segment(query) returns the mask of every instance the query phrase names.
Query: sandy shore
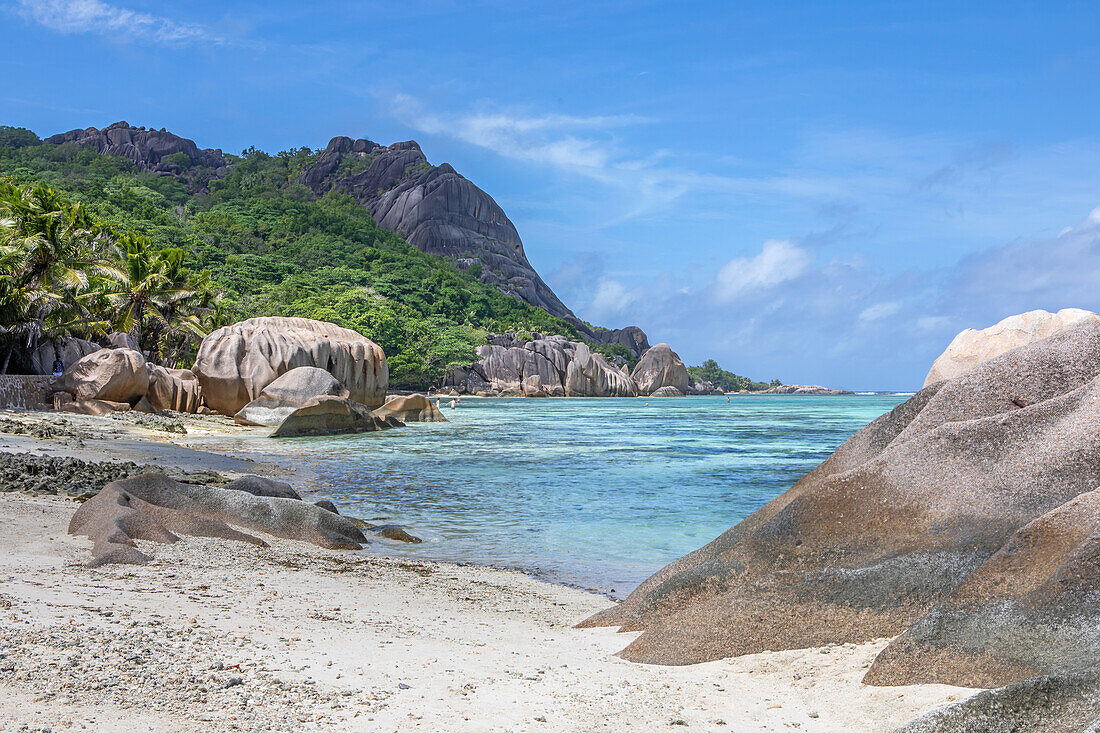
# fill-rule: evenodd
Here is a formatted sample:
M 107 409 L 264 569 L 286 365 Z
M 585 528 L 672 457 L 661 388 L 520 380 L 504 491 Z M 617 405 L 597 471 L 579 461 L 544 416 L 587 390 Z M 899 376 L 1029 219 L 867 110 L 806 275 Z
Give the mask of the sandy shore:
M 0 730 L 396 730 L 515 731 L 653 729 L 683 724 L 695 730 L 886 731 L 972 691 L 940 686 L 876 688 L 859 684 L 866 667 L 887 641 L 756 655 L 687 667 L 668 668 L 631 664 L 612 656 L 633 637 L 606 629 L 577 631 L 572 625 L 609 603 L 604 597 L 545 583 L 516 572 L 327 551 L 300 543 L 271 539 L 270 549 L 191 537 L 171 546 L 143 545 L 155 558 L 149 565 L 88 568 L 89 543 L 64 534 L 75 505 L 66 498 L 0 493 Z M 119 429 L 118 435 L 40 438 L 0 433 L 0 450 L 68 451 L 102 461 L 108 456 L 188 470 L 263 473 L 263 464 L 190 450 L 147 426 L 120 427 L 106 418 L 82 418 L 75 432 Z M 240 429 L 205 417 L 188 428 L 188 435 Z

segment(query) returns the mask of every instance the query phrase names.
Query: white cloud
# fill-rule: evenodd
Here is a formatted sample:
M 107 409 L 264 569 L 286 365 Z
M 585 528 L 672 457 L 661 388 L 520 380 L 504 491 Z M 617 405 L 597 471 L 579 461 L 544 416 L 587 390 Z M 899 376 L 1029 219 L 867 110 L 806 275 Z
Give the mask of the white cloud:
M 861 312 L 858 317 L 860 321 L 866 322 L 870 322 L 889 317 L 896 314 L 901 309 L 901 302 L 883 302 L 877 303 L 868 307 Z
M 812 255 L 806 250 L 786 240 L 768 240 L 764 244 L 760 253 L 753 258 L 734 258 L 724 265 L 717 274 L 715 285 L 715 295 L 720 302 L 728 302 L 748 292 L 769 288 L 801 276 L 807 271 L 812 261 Z
M 590 308 L 592 312 L 603 318 L 610 317 L 620 313 L 638 299 L 637 293 L 629 290 L 619 281 L 607 278 L 601 278 L 597 284 L 596 290 Z
M 195 41 L 218 42 L 222 40 L 211 35 L 205 27 L 195 24 L 178 22 L 168 18 L 110 5 L 99 0 L 18 0 L 23 16 L 47 28 L 66 34 L 87 33 L 149 39 L 161 42 L 172 42 L 181 43 Z

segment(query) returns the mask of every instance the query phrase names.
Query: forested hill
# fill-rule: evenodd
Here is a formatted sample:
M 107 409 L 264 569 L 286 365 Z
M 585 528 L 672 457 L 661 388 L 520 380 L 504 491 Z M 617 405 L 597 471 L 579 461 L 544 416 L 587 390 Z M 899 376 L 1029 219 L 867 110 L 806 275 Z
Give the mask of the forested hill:
M 41 141 L 30 131 L 0 127 L 0 174 L 18 186 L 44 183 L 71 200 L 84 203 L 91 214 L 119 234 L 132 233 L 146 237 L 154 248 L 182 249 L 192 271 L 210 270 L 213 281 L 225 291 L 227 310 L 234 319 L 262 315 L 294 315 L 332 321 L 367 334 L 386 349 L 395 386 L 424 387 L 450 365 L 473 361 L 488 332 L 523 330 L 586 337 L 575 322 L 564 320 L 482 281 L 483 272 L 476 262 L 461 269 L 448 259 L 420 251 L 400 235 L 377 226 L 370 212 L 342 185 L 328 185 L 320 192 L 299 181 L 325 154 L 304 148 L 271 155 L 251 148 L 239 156 L 199 150 L 191 142 L 161 133 L 140 138 L 104 135 L 97 145 L 75 140 Z M 356 166 L 369 166 L 362 157 L 342 164 L 354 178 Z M 157 160 L 149 163 L 151 146 Z

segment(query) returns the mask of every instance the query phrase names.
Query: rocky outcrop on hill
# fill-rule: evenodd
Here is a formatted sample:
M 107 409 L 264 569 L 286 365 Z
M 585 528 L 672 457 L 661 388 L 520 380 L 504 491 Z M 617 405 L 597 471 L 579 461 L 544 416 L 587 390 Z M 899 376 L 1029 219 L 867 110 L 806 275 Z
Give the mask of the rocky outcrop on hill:
M 967 329 L 957 334 L 945 351 L 934 362 L 925 380 L 925 386 L 944 379 L 950 379 L 1011 349 L 1051 336 L 1086 320 L 1100 321 L 1100 315 L 1083 309 L 1067 308 L 1052 314 L 1045 310 L 1036 310 L 1008 317 L 994 325 L 982 330 Z
M 236 413 L 234 418 L 237 423 L 247 425 L 278 426 L 287 417 L 313 398 L 326 395 L 348 398 L 349 392 L 333 375 L 323 369 L 309 366 L 305 366 L 292 369 L 278 377 L 264 388 L 258 397 L 247 404 Z
M 486 193 L 459 174 L 448 164 L 431 166 L 417 143 L 412 141 L 383 146 L 368 140 L 337 137 L 332 139 L 315 163 L 301 174 L 299 181 L 319 194 L 333 189 L 347 192 L 368 209 L 382 228 L 403 234 L 409 243 L 424 251 L 453 259 L 463 269 L 476 265 L 481 267 L 481 280 L 557 316 L 581 323 L 541 279 L 527 260 L 518 232 L 498 204 Z
M 89 147 L 102 154 L 111 154 L 130 159 L 138 168 L 164 175 L 181 175 L 183 171 L 178 163 L 167 159 L 174 154 L 182 153 L 191 164 L 218 169 L 226 166 L 227 162 L 220 150 L 199 149 L 194 141 L 180 137 L 165 130 L 131 126 L 125 122 L 117 122 L 101 130 L 93 127 L 78 129 L 48 137 L 44 142 L 54 144 L 73 143 L 83 147 Z
M 668 344 L 662 343 L 654 346 L 645 352 L 631 373 L 639 394 L 648 395 L 664 387 L 673 387 L 681 394 L 687 393 L 691 383 L 691 379 L 684 363 Z
M 254 495 L 246 491 L 180 483 L 160 473 L 151 472 L 111 483 L 81 505 L 70 521 L 69 534 L 85 536 L 93 541 L 91 567 L 114 563 L 144 563 L 152 559 L 137 547 L 136 539 L 169 544 L 178 541 L 180 534 L 236 540 L 266 547 L 264 540 L 233 528 L 238 527 L 287 539 L 301 540 L 332 549 L 359 549 L 368 541 L 353 521 L 303 501 Z
M 621 653 L 629 660 L 682 665 L 761 651 L 800 648 L 902 635 L 881 654 L 866 675 L 869 683 L 908 684 L 921 682 L 999 686 L 1044 677 L 1060 680 L 1097 671 L 1100 619 L 1100 527 L 1096 496 L 1100 473 L 1100 323 L 1089 320 L 1053 336 L 1002 354 L 948 381 L 934 383 L 860 431 L 792 488 L 706 546 L 667 566 L 643 583 L 625 602 L 586 621 L 584 626 L 611 625 L 643 633 Z
M 356 332 L 329 323 L 302 318 L 262 317 L 250 319 L 216 330 L 202 340 L 193 370 L 202 385 L 206 405 L 222 414 L 233 415 L 254 399 L 279 376 L 297 367 L 309 366 L 327 370 L 348 392 L 351 400 L 373 407 L 381 406 L 388 384 L 388 370 L 385 355 L 377 344 Z

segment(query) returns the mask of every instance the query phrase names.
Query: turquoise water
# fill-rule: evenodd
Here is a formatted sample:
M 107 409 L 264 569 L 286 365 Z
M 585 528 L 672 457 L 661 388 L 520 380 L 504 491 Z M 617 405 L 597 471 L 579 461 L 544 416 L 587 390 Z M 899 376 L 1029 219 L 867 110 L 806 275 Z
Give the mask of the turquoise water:
M 522 568 L 554 580 L 621 596 L 666 563 L 706 543 L 778 495 L 865 424 L 904 400 L 905 396 L 733 396 L 650 399 L 587 399 L 464 399 L 458 410 L 443 409 L 450 421 L 355 436 L 263 441 L 276 460 L 301 470 L 305 488 L 336 501 L 342 512 L 385 523 L 399 523 L 426 541 L 419 546 L 377 541 L 367 551 Z

